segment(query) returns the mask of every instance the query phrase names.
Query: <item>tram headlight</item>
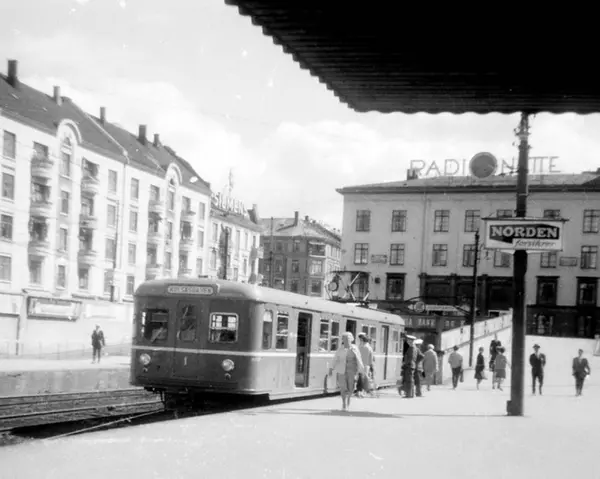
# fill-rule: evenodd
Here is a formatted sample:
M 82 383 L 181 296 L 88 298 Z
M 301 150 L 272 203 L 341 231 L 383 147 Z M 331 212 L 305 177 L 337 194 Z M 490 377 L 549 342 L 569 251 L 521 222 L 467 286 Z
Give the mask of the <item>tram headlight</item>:
M 229 372 L 233 370 L 235 366 L 234 362 L 230 359 L 227 359 L 223 360 L 221 365 L 223 369 L 225 372 Z
M 144 366 L 148 366 L 149 365 L 151 361 L 151 356 L 146 353 L 144 353 L 140 355 L 139 359 L 140 363 Z

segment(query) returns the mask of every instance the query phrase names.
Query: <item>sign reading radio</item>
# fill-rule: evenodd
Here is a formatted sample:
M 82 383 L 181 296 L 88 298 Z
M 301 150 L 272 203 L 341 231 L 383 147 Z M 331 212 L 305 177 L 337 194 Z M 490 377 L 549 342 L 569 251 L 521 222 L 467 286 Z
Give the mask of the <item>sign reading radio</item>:
M 510 218 L 500 219 L 492 219 L 484 218 L 485 226 L 484 245 L 486 249 L 507 250 L 548 251 L 559 251 L 563 250 L 564 226 L 565 220 L 527 219 Z

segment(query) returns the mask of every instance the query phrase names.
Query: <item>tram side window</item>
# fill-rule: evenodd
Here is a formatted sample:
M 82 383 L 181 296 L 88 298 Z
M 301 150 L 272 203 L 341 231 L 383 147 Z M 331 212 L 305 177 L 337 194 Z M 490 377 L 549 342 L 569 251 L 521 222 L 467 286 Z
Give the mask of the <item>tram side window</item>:
M 281 350 L 288 350 L 288 326 L 289 318 L 286 316 L 278 315 L 277 322 L 276 345 L 276 349 Z
M 377 340 L 377 327 L 373 326 L 371 328 L 370 326 L 369 334 L 368 334 L 371 339 L 371 345 L 374 352 L 378 351 L 377 350 L 376 348 Z
M 363 325 L 362 328 L 362 332 L 366 335 L 368 336 L 369 334 L 369 326 L 367 325 Z
M 263 317 L 262 345 L 263 349 L 272 349 L 273 327 L 273 312 L 268 310 L 264 312 Z
M 331 324 L 331 343 L 330 350 L 333 351 L 337 351 L 339 347 L 340 337 L 340 328 L 339 321 L 332 321 Z
M 152 342 L 159 341 L 165 341 L 168 336 L 168 331 L 169 311 L 165 309 L 146 309 L 142 314 L 142 329 L 141 333 L 144 338 Z
M 232 313 L 212 313 L 210 319 L 209 342 L 227 343 L 233 343 L 237 342 L 238 334 L 238 325 L 239 323 L 237 315 Z
M 400 352 L 400 335 L 398 330 L 394 329 L 393 331 L 392 329 L 392 350 L 395 354 Z
M 196 339 L 197 323 L 196 305 L 186 304 L 181 306 L 178 312 L 179 316 L 178 320 L 180 325 L 178 338 L 183 341 L 193 341 Z
M 327 319 L 320 319 L 320 327 L 319 350 L 320 352 L 324 352 L 329 350 L 330 326 L 330 321 Z

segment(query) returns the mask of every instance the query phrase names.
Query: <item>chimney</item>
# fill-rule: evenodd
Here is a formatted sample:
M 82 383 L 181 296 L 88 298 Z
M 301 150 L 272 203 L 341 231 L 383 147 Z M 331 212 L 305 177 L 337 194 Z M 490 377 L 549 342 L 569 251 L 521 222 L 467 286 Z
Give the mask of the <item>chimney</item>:
M 159 147 L 160 143 L 159 134 L 157 133 L 154 134 L 154 139 L 153 143 L 155 147 Z
M 146 143 L 146 134 L 147 126 L 145 125 L 139 125 L 139 131 L 138 138 L 139 142 L 145 145 Z
M 16 88 L 18 87 L 18 64 L 17 60 L 8 60 L 8 83 L 12 86 Z
M 105 124 L 106 120 L 106 108 L 104 107 L 100 107 L 100 120 L 101 124 Z
M 299 212 L 297 211 L 295 211 L 294 222 L 294 226 L 297 226 L 299 222 Z
M 255 223 L 259 224 L 258 223 L 260 220 L 260 218 L 257 204 L 252 204 L 252 214 L 254 218 Z
M 54 90 L 53 94 L 53 98 L 57 105 L 61 106 L 62 104 L 62 98 L 60 94 L 60 86 L 54 86 L 53 90 Z
M 419 174 L 419 170 L 414 168 L 411 168 L 407 170 L 407 181 L 415 179 L 418 179 Z

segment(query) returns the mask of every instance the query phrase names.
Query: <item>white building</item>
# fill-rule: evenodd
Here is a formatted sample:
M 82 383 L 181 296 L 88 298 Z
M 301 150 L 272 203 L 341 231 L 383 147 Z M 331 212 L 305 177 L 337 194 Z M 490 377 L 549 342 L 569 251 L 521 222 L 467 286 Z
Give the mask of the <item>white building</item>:
M 432 302 L 461 305 L 472 296 L 474 253 L 474 235 L 483 216 L 513 216 L 516 202 L 516 178 L 512 176 L 496 176 L 484 180 L 468 177 L 439 177 L 342 188 L 338 191 L 344 196 L 344 208 L 341 267 L 349 271 L 362 272 L 361 277 L 354 285 L 355 294 L 362 297 L 369 291 L 369 299 L 389 308 L 411 298 L 423 297 Z M 564 250 L 559 253 L 529 254 L 527 281 L 528 327 L 530 333 L 593 337 L 600 332 L 600 307 L 598 295 L 598 251 L 600 247 L 600 174 L 591 172 L 571 175 L 559 174 L 529 177 L 528 217 L 567 218 Z M 483 251 L 480 256 L 478 279 L 479 288 L 478 305 L 482 311 L 505 310 L 512 306 L 512 255 L 499 252 Z
M 23 84 L 18 79 L 16 61 L 10 61 L 8 76 L 0 75 L 0 127 L 2 182 L 0 205 L 0 314 L 13 319 L 21 310 L 24 291 L 28 296 L 27 313 L 28 318 L 75 319 L 80 316 L 113 316 L 116 310 L 104 307 L 109 299 L 119 303 L 131 301 L 135 286 L 147 279 L 163 276 L 193 277 L 205 273 L 208 254 L 205 229 L 209 222 L 211 194 L 209 184 L 201 179 L 189 163 L 161 144 L 157 134 L 151 142 L 146 137 L 146 127 L 141 125 L 136 136 L 109 122 L 103 107 L 98 118 L 88 115 L 69 99 L 61 96 L 58 86 L 51 97 Z M 13 327 L 7 322 L 5 332 L 0 325 L 0 338 L 12 336 L 7 331 Z
M 256 283 L 258 266 L 261 228 L 259 224 L 258 207 L 254 204 L 252 209 L 246 209 L 242 203 L 229 196 L 215 194 L 212 198 L 210 214 L 210 244 L 207 270 L 209 275 L 216 278 L 245 282 Z

